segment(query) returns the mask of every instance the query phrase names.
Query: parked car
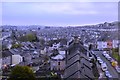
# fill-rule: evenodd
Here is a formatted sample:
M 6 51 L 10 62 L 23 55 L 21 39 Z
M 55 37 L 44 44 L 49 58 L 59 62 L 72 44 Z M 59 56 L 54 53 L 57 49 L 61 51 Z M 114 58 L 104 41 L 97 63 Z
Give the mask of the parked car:
M 102 80 L 104 75 L 103 73 L 100 73 L 99 80 L 101 79 Z
M 116 60 L 112 59 L 110 61 L 111 63 L 115 61 Z
M 103 54 L 106 54 L 108 52 L 104 51 L 103 50 Z
M 101 58 L 99 57 L 97 57 L 98 62 Z
M 99 62 L 101 64 L 103 64 L 104 63 L 102 59 L 100 59 Z
M 116 66 L 115 69 L 116 69 L 119 74 L 120 72 L 120 67 Z
M 106 63 L 102 63 L 101 66 L 102 70 L 105 71 L 108 69 Z
M 100 57 L 99 57 L 97 57 L 97 60 L 99 64 L 105 63 L 103 61 Z
M 104 54 L 104 57 L 109 61 L 113 60 L 111 59 L 113 58 L 108 55 L 110 54 Z
M 109 57 L 109 54 L 104 54 L 104 55 L 106 58 Z
M 116 61 L 114 61 L 111 63 L 113 67 L 116 67 L 118 64 L 118 62 Z
M 96 57 L 99 57 L 98 54 L 95 54 Z
M 110 61 L 112 58 L 109 56 L 105 57 L 108 58 L 106 59 Z
M 108 70 L 105 71 L 105 76 L 109 78 L 112 78 L 112 76 Z
M 32 58 L 33 59 L 35 59 L 34 55 Z
M 108 54 L 104 52 L 101 54 L 105 57 L 106 54 Z

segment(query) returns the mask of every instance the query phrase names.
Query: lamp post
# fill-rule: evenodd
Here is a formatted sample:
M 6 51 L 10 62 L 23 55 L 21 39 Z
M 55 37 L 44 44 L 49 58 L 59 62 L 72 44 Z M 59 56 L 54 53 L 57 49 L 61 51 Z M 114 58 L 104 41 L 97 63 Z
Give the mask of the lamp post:
M 120 43 L 118 47 L 119 48 L 118 53 L 120 58 Z M 120 63 L 118 59 L 118 64 L 120 67 Z M 120 75 L 120 74 L 119 73 L 119 75 Z
M 118 50 L 119 53 L 119 57 L 120 55 L 120 44 L 118 45 L 119 51 Z

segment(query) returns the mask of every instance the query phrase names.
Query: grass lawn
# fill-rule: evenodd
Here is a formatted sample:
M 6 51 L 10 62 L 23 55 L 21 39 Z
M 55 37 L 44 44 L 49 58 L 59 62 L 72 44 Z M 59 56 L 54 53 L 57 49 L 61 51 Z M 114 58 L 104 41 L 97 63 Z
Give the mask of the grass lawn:
M 119 65 L 120 65 L 120 57 L 118 53 L 119 52 L 115 52 L 112 54 L 115 59 L 117 60 Z

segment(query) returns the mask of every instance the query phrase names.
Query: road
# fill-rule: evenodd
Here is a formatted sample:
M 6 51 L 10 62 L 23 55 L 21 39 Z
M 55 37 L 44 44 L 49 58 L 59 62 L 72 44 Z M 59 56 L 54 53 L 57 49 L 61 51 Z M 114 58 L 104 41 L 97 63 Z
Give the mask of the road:
M 109 71 L 113 78 L 118 78 L 118 74 L 116 70 L 115 71 L 114 66 L 113 68 L 111 64 L 102 54 L 103 51 L 94 51 L 96 55 L 97 53 L 99 57 L 101 57 L 102 60 L 106 63 L 108 67 L 108 71 Z

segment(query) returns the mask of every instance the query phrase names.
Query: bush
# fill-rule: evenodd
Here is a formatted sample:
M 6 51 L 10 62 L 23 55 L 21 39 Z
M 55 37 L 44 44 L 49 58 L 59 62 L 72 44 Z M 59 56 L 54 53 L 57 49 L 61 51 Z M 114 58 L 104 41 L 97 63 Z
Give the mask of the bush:
M 119 48 L 113 48 L 112 50 L 113 54 L 114 52 L 118 52 L 119 50 Z
M 114 53 L 113 56 L 119 63 L 120 61 L 120 57 L 118 53 Z
M 11 77 L 7 80 L 23 80 L 21 79 L 30 80 L 35 80 L 35 77 L 33 71 L 29 68 L 31 67 L 25 66 L 15 66 L 12 70 L 10 76 Z

